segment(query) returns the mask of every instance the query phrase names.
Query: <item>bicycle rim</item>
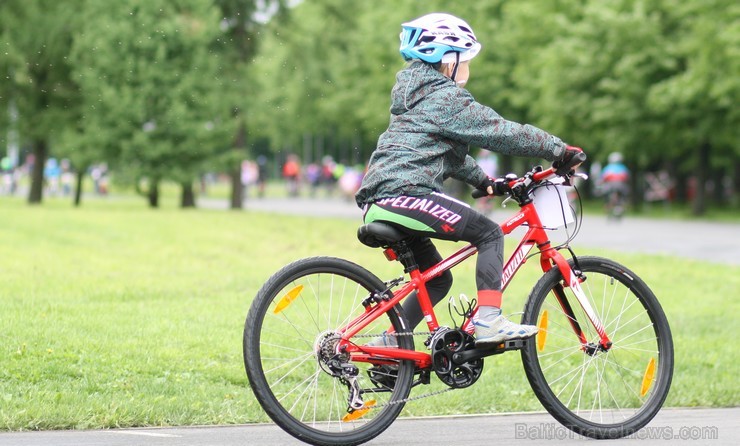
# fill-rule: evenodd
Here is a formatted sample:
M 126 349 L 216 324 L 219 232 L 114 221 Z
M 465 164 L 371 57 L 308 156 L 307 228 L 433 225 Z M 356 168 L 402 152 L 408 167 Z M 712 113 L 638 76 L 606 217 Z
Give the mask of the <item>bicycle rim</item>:
M 669 326 L 661 307 L 651 290 L 635 274 L 613 261 L 593 257 L 579 258 L 579 265 L 587 279 L 581 286 L 614 345 L 607 351 L 584 349 L 572 326 L 572 318 L 567 317 L 554 289 L 563 283 L 561 273 L 554 269 L 543 276 L 533 290 L 525 309 L 524 322 L 537 325 L 541 328 L 537 336 L 528 343 L 522 353 L 523 363 L 532 388 L 546 409 L 565 426 L 583 435 L 594 438 L 619 438 L 630 434 L 646 425 L 660 409 L 669 391 L 673 367 L 673 347 Z M 591 346 L 598 345 L 599 337 L 569 287 L 562 287 L 565 295 L 582 330 Z
M 365 406 L 360 410 L 348 412 L 349 387 L 342 379 L 332 376 L 320 359 L 321 352 L 330 350 L 337 329 L 364 311 L 362 301 L 373 291 L 385 288 L 383 282 L 360 266 L 340 259 L 321 257 L 301 260 L 284 268 L 273 276 L 258 293 L 247 318 L 244 335 L 244 354 L 246 370 L 255 395 L 269 416 L 287 432 L 303 441 L 315 444 L 357 444 L 371 439 L 387 428 L 398 415 L 409 392 L 413 378 L 413 364 L 407 361 L 396 364 L 392 367 L 380 368 L 366 362 L 349 361 L 360 370 L 357 379 Z M 372 323 L 351 341 L 359 344 L 366 343 L 392 326 L 398 334 L 406 331 L 404 319 L 398 307 Z M 413 349 L 413 341 L 410 336 L 398 337 L 400 347 Z

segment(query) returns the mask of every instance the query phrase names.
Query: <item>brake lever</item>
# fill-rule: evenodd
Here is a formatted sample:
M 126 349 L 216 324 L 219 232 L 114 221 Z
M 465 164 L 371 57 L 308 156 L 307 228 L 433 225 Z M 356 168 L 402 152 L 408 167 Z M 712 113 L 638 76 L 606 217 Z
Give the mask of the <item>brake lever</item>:
M 573 172 L 564 177 L 563 176 L 564 180 L 563 184 L 567 186 L 573 186 L 572 179 L 573 177 L 577 177 L 586 180 L 590 177 L 585 173 L 581 173 Z

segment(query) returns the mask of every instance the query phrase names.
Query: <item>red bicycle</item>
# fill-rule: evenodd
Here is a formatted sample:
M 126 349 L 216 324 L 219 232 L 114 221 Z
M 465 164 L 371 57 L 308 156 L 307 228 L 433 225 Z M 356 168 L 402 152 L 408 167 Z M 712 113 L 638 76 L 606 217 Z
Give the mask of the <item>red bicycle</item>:
M 505 235 L 522 226 L 529 227 L 505 266 L 503 277 L 504 290 L 526 259 L 538 254 L 543 275 L 535 284 L 525 304 L 521 323 L 537 325 L 540 332 L 533 338 L 506 342 L 493 347 L 476 348 L 472 334 L 473 305 L 462 308 L 460 327 L 446 327 L 439 324 L 424 284 L 476 254 L 476 248 L 469 244 L 427 270 L 421 272 L 405 242 L 409 236 L 396 227 L 376 221 L 363 226 L 358 231 L 359 240 L 372 247 L 382 247 L 388 259 L 400 261 L 406 274 L 385 282 L 360 265 L 339 258 L 315 257 L 299 260 L 279 270 L 260 289 L 246 318 L 243 347 L 246 371 L 254 395 L 272 420 L 295 438 L 317 445 L 356 445 L 380 435 L 396 418 L 408 401 L 449 390 L 473 385 L 481 375 L 486 357 L 520 349 L 524 369 L 536 397 L 555 419 L 578 434 L 594 438 L 618 438 L 631 434 L 646 425 L 660 409 L 670 389 L 674 359 L 671 332 L 663 310 L 650 288 L 632 271 L 605 257 L 576 257 L 568 243 L 553 247 L 545 229 L 577 223 L 563 191 L 573 173 L 560 177 L 551 169 L 537 167 L 521 177 L 507 176 L 511 190 L 508 198 L 517 202 L 521 210 L 501 225 Z M 405 318 L 400 302 L 415 291 L 429 331 L 414 333 Z M 412 397 L 412 388 L 431 383 L 433 374 L 446 385 L 443 390 Z M 367 345 L 383 333 L 396 338 L 396 347 Z M 460 310 L 463 301 L 452 305 Z M 415 341 L 424 343 L 417 351 Z

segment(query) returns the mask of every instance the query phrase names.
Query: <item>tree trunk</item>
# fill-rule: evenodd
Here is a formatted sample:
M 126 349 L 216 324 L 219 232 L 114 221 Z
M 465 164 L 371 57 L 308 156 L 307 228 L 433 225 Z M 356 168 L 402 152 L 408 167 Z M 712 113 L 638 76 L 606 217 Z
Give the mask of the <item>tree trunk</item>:
M 243 186 L 241 180 L 241 166 L 239 162 L 239 167 L 234 170 L 230 173 L 231 185 L 230 208 L 233 209 L 242 209 L 244 196 L 243 191 Z
M 44 168 L 48 154 L 48 148 L 45 140 L 35 140 L 33 144 L 34 163 L 31 180 L 32 180 L 28 200 L 29 204 L 39 204 L 42 202 L 43 194 L 44 172 Z
M 152 208 L 158 208 L 159 204 L 159 182 L 154 180 L 150 182 L 149 187 L 148 194 L 147 194 L 149 206 Z
M 243 209 L 243 186 L 241 180 L 241 160 L 239 155 L 241 155 L 245 152 L 246 144 L 246 124 L 242 121 L 239 125 L 234 144 L 234 149 L 237 159 L 235 162 L 236 165 L 230 173 L 231 181 L 231 186 L 230 209 Z
M 186 182 L 181 184 L 182 188 L 181 205 L 182 208 L 195 208 L 195 196 L 193 188 L 192 182 Z
M 82 186 L 85 173 L 85 169 L 80 169 L 77 173 L 76 177 L 76 181 L 74 199 L 74 206 L 78 208 L 81 204 Z
M 674 161 L 666 161 L 666 170 L 674 177 L 675 185 L 675 190 L 673 198 L 675 202 L 684 204 L 688 202 L 688 175 L 680 171 L 678 167 L 678 163 Z
M 728 175 L 729 169 L 723 166 L 723 168 L 719 168 L 711 169 L 712 183 L 713 185 L 710 204 L 723 206 L 723 205 L 727 204 L 726 185 L 725 181 Z
M 706 208 L 706 186 L 709 170 L 709 162 L 711 147 L 709 143 L 704 143 L 699 147 L 696 174 L 696 187 L 694 200 L 692 206 L 692 213 L 696 216 L 704 215 Z

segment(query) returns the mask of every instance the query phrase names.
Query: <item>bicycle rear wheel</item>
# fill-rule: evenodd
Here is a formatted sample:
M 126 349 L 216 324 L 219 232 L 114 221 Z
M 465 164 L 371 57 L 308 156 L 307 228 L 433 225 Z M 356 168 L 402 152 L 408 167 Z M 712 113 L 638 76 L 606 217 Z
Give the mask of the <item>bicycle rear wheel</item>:
M 538 325 L 541 331 L 522 349 L 522 360 L 532 389 L 548 412 L 566 427 L 584 436 L 600 439 L 625 437 L 642 428 L 656 415 L 666 398 L 670 387 L 674 362 L 672 337 L 666 317 L 657 299 L 647 285 L 631 271 L 611 260 L 595 257 L 579 257 L 578 262 L 587 280 L 580 284 L 610 338 L 612 345 L 607 351 L 591 348 L 598 345 L 599 337 L 570 288 L 565 287 L 561 272 L 555 267 L 543 276 L 534 287 L 524 310 L 523 323 Z M 557 294 L 561 289 L 575 316 L 575 321 L 566 315 Z M 584 348 L 573 327 L 576 321 L 583 331 L 591 347 Z
M 317 445 L 354 445 L 370 440 L 385 430 L 399 414 L 410 391 L 414 375 L 414 364 L 407 360 L 393 365 L 376 366 L 366 362 L 352 361 L 351 357 L 342 358 L 341 362 L 355 368 L 358 373 L 356 379 L 364 405 L 360 410 L 348 410 L 349 384 L 328 365 L 328 358 L 335 355 L 339 336 L 335 330 L 363 312 L 362 302 L 371 292 L 385 289 L 384 283 L 374 275 L 360 266 L 345 260 L 327 257 L 315 257 L 297 261 L 285 267 L 272 276 L 258 292 L 246 319 L 243 344 L 245 367 L 253 392 L 267 414 L 283 429 L 300 440 Z M 399 305 L 362 330 L 352 341 L 359 345 L 365 343 L 392 327 L 399 335 L 410 331 Z M 397 336 L 398 347 L 413 350 L 412 336 Z

